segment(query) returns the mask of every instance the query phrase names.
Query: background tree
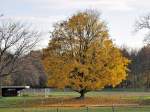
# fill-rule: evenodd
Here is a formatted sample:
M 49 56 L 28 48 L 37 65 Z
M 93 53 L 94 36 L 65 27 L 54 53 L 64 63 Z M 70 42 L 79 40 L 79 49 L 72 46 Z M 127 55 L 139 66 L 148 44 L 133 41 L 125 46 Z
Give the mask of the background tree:
M 148 45 L 146 46 L 144 46 L 139 52 L 137 56 L 137 58 L 140 63 L 139 64 L 139 69 L 138 67 L 139 71 L 139 72 L 140 77 L 141 75 L 140 80 L 142 79 L 142 84 L 144 88 L 145 86 L 146 91 L 149 87 L 150 89 L 150 46 Z
M 146 88 L 149 88 L 150 82 L 149 83 L 150 77 L 150 55 L 149 51 L 150 47 L 150 14 L 148 14 L 146 15 L 141 17 L 136 21 L 135 30 L 137 31 L 141 31 L 143 30 L 147 32 L 146 36 L 145 37 L 144 41 L 146 44 L 140 51 L 137 58 L 139 61 L 141 65 L 140 66 L 140 73 L 144 74 L 141 76 L 144 77 L 146 81 Z
M 128 66 L 129 70 L 127 79 L 121 83 L 118 87 L 123 88 L 132 88 L 136 90 L 137 89 L 145 89 L 147 91 L 150 87 L 150 46 L 148 45 L 144 46 L 140 49 L 138 50 L 132 49 L 134 50 L 129 50 L 128 48 L 124 48 L 122 49 L 121 47 L 121 50 L 124 56 L 130 60 L 131 60 L 131 62 Z
M 89 11 L 81 12 L 77 13 L 67 20 L 56 24 L 52 33 L 51 34 L 51 39 L 47 48 L 43 50 L 43 63 L 46 71 L 48 75 L 48 85 L 54 87 L 62 88 L 69 87 L 73 90 L 81 94 L 80 98 L 84 98 L 86 92 L 98 89 L 103 88 L 108 85 L 112 85 L 113 87 L 120 83 L 120 82 L 126 78 L 126 74 L 127 66 L 129 61 L 123 57 L 120 51 L 112 42 L 109 38 L 108 30 L 104 22 L 99 17 L 99 13 L 95 11 L 87 10 Z
M 33 87 L 46 87 L 47 79 L 41 60 L 42 55 L 41 51 L 31 51 L 30 53 L 24 56 L 19 60 L 19 64 L 20 66 L 18 68 L 17 72 L 11 76 L 12 83 L 10 84 L 15 85 L 19 85 L 17 86 L 23 85 L 27 85 Z
M 147 31 L 147 33 L 144 39 L 144 43 L 145 41 L 146 45 L 150 45 L 150 14 L 147 14 L 147 15 L 139 17 L 139 18 L 135 23 L 135 31 L 137 32 L 143 30 Z
M 136 80 L 138 79 L 137 76 L 138 78 L 139 68 L 138 70 L 139 66 L 139 62 L 137 56 L 139 51 L 134 49 L 129 50 L 129 48 L 128 47 L 124 47 L 120 49 L 122 50 L 121 51 L 123 55 L 124 56 L 128 59 L 131 60 L 131 61 L 128 66 L 129 69 L 127 79 L 120 84 L 119 87 L 124 88 L 132 88 L 136 89 L 138 84 L 136 84 L 140 82 Z
M 2 85 L 2 82 L 3 78 L 9 75 L 15 74 L 18 68 L 19 62 L 22 56 L 23 56 L 32 50 L 35 46 L 39 40 L 39 33 L 36 31 L 31 30 L 31 28 L 30 27 L 26 27 L 26 25 L 22 24 L 19 22 L 14 22 L 10 20 L 5 20 L 1 19 L 0 22 L 0 85 Z

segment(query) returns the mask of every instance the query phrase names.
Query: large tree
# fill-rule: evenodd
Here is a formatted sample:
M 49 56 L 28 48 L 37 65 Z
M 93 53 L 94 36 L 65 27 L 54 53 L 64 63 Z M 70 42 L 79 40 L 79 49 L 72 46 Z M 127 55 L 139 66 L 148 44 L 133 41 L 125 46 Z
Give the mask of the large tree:
M 113 87 L 120 83 L 120 82 L 126 78 L 126 74 L 127 66 L 129 61 L 123 57 L 120 51 L 112 42 L 109 38 L 108 30 L 104 21 L 99 18 L 99 12 L 89 10 L 84 12 L 79 12 L 67 20 L 56 24 L 52 33 L 51 34 L 51 39 L 47 48 L 43 50 L 43 63 L 46 71 L 48 75 L 48 85 L 54 87 L 61 88 L 68 87 L 77 92 L 81 94 L 80 98 L 84 98 L 85 94 L 90 91 L 102 88 L 106 86 L 112 85 Z

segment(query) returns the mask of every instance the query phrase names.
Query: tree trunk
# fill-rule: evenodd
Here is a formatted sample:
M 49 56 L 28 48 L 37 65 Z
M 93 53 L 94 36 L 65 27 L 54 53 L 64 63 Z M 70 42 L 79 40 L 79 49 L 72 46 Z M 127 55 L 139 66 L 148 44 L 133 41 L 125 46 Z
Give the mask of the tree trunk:
M 2 84 L 2 77 L 0 77 L 0 99 L 2 96 L 2 88 L 1 90 Z
M 82 90 L 78 93 L 80 93 L 80 95 L 79 99 L 84 99 L 85 97 L 85 95 L 86 91 L 84 90 Z

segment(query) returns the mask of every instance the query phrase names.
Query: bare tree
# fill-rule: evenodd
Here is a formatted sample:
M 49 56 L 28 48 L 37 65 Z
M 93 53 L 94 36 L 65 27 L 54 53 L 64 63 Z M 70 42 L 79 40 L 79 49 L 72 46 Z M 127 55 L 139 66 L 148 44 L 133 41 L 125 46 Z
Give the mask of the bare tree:
M 16 72 L 17 70 L 18 63 L 19 58 L 33 49 L 39 40 L 38 38 L 39 36 L 39 32 L 31 30 L 32 29 L 28 27 L 27 28 L 25 24 L 21 24 L 20 22 L 6 21 L 1 21 L 0 26 L 0 80 L 3 77 L 10 75 Z
M 150 13 L 144 16 L 139 17 L 139 18 L 135 23 L 135 31 L 137 32 L 143 30 L 147 30 L 148 31 L 144 39 L 144 43 L 146 43 L 146 45 L 150 45 Z

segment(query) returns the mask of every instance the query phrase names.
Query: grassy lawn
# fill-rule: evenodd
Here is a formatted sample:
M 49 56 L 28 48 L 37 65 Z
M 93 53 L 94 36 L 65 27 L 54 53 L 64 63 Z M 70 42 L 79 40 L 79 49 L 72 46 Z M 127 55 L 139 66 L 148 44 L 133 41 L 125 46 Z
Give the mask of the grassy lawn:
M 109 104 L 107 103 L 114 104 L 115 102 L 118 103 L 138 103 L 146 101 L 146 103 L 150 104 L 150 92 L 90 92 L 86 94 L 86 99 L 83 101 L 77 101 L 75 98 L 79 96 L 79 94 L 75 92 L 50 92 L 48 97 L 45 98 L 44 96 L 34 96 L 16 97 L 4 97 L 0 98 L 0 107 L 21 107 L 25 105 L 28 107 L 29 106 L 31 107 L 37 105 L 41 105 L 41 104 L 45 105 L 52 104 L 56 104 L 60 103 L 67 104 L 75 103 L 75 104 L 79 103 L 92 104 Z
M 99 107 L 93 108 L 88 108 L 88 109 L 83 107 L 81 108 L 25 108 L 27 109 L 19 108 L 10 108 L 0 109 L 0 112 L 113 112 L 111 107 L 103 107 L 97 108 Z M 126 107 L 115 107 L 114 110 L 114 112 L 148 112 L 150 111 L 150 107 L 141 107 L 137 108 L 133 107 L 135 108 L 128 107 L 124 108 Z
M 89 92 L 85 95 L 88 97 L 92 97 L 103 96 L 101 97 L 106 96 L 106 97 L 110 96 L 115 97 L 113 96 L 125 97 L 126 98 L 127 97 L 137 98 L 141 97 L 139 98 L 145 97 L 150 99 L 150 92 L 130 92 L 122 91 L 124 92 L 120 91 L 121 92 L 113 91 L 104 91 L 98 92 L 94 91 L 96 92 Z M 55 97 L 54 96 L 60 97 L 65 96 L 79 97 L 78 96 L 80 95 L 76 92 L 52 92 L 48 95 L 51 96 Z
M 79 106 L 99 105 L 103 105 L 110 106 L 114 104 L 126 104 L 124 105 L 132 104 L 136 104 L 140 105 L 135 108 L 136 107 L 115 107 L 115 111 L 113 112 L 150 112 L 150 92 L 115 92 L 117 91 L 109 92 L 104 91 L 102 92 L 90 92 L 86 94 L 86 98 L 83 100 L 79 100 L 75 98 L 79 96 L 79 94 L 75 92 L 51 92 L 48 97 L 40 96 L 31 96 L 33 95 L 18 97 L 4 97 L 0 98 L 0 112 L 57 112 L 57 109 L 57 108 L 52 107 L 54 106 L 58 107 L 59 106 L 70 105 L 75 107 L 72 108 L 68 108 L 59 107 L 58 109 L 59 111 L 58 112 L 87 112 L 87 111 L 86 107 L 81 107 Z M 87 110 L 89 110 L 89 112 L 112 112 L 112 107 L 102 107 L 96 108 L 91 107 Z M 78 106 L 79 108 L 76 107 Z

